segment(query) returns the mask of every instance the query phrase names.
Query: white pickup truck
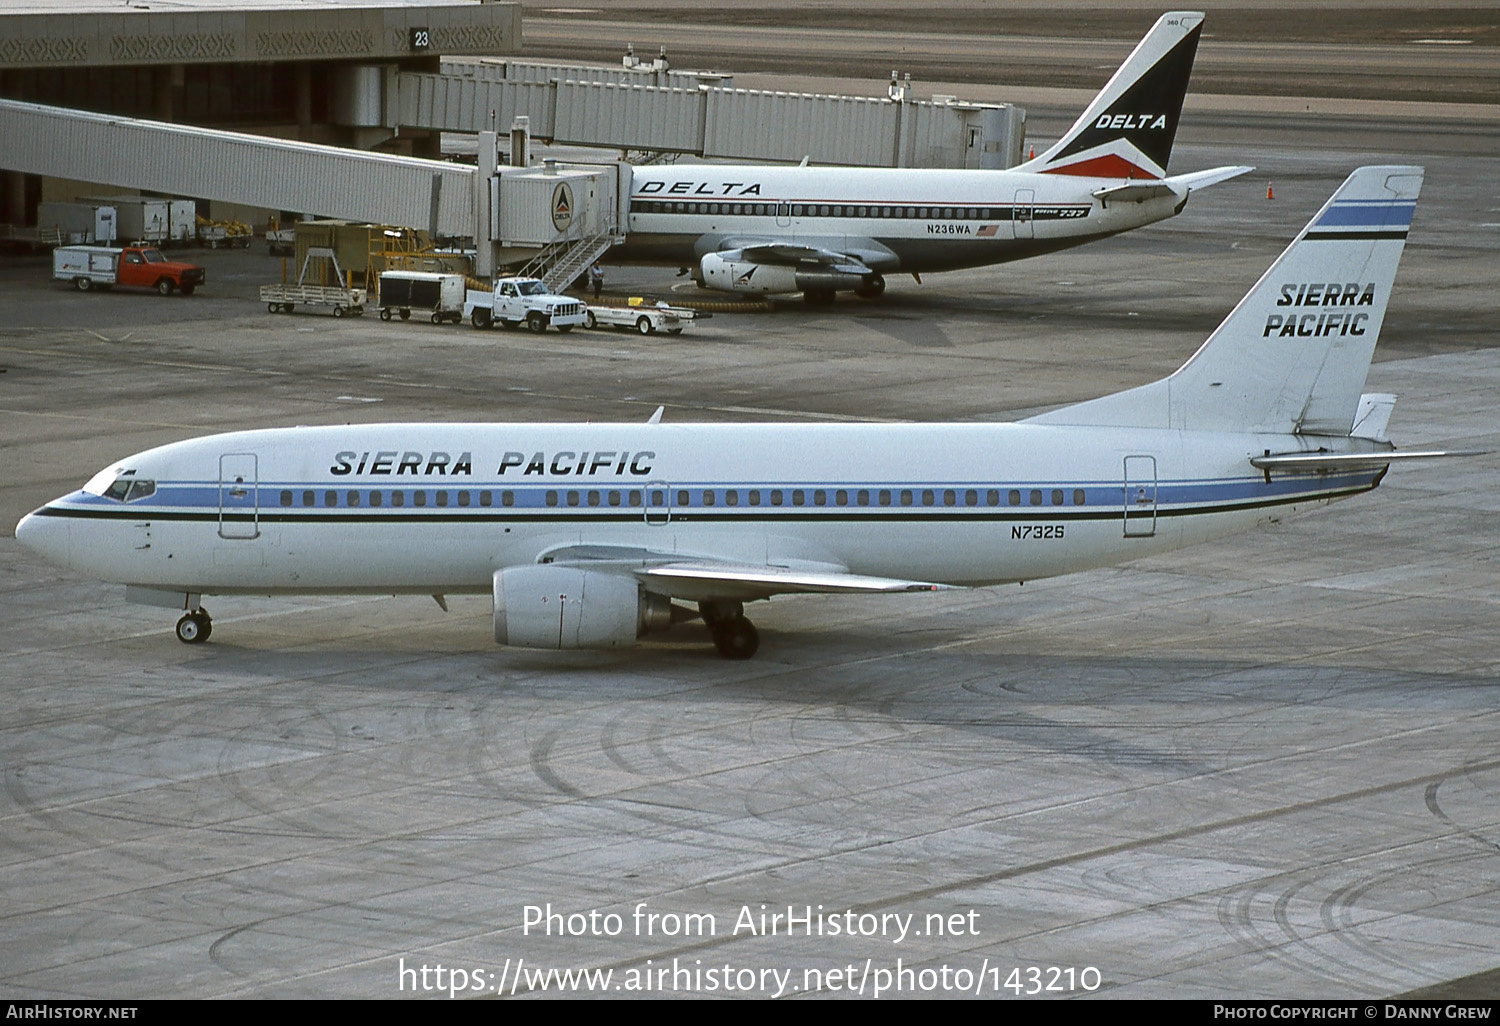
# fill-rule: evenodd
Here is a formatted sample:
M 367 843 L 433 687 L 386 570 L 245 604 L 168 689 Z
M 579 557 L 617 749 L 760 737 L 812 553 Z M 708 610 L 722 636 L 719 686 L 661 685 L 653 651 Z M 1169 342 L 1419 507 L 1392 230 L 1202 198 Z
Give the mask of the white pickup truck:
M 530 330 L 537 333 L 545 331 L 549 325 L 564 333 L 586 322 L 586 305 L 575 299 L 551 294 L 540 280 L 527 278 L 499 278 L 491 291 L 467 290 L 463 314 L 475 328 L 488 328 L 497 323 L 513 330 L 523 324 Z

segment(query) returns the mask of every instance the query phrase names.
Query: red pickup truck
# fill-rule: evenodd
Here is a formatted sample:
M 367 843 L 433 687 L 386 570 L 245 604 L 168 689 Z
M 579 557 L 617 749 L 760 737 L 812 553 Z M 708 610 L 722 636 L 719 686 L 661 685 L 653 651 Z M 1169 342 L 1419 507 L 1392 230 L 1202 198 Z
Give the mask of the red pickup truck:
M 206 273 L 203 267 L 187 263 L 170 261 L 157 249 L 148 247 L 67 246 L 54 249 L 54 280 L 70 281 L 80 292 L 96 288 L 110 288 L 114 285 L 153 288 L 164 296 L 178 290 L 186 297 L 205 281 Z

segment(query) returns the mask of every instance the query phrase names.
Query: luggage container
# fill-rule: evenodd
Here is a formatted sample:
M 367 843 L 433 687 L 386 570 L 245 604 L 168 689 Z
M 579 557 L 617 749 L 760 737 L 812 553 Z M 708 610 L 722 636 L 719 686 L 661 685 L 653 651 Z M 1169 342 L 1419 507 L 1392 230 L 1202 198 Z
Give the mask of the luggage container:
M 462 322 L 466 288 L 464 275 L 406 271 L 385 271 L 378 276 L 378 302 L 381 320 L 390 321 L 394 312 L 403 320 L 409 319 L 413 312 L 428 314 L 434 324 Z

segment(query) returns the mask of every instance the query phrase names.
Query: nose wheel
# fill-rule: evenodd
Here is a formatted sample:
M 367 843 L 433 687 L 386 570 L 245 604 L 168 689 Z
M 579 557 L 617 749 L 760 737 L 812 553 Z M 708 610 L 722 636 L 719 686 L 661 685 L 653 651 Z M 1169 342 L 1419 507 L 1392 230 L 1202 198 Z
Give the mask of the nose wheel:
M 209 638 L 212 628 L 211 618 L 206 610 L 200 608 L 187 613 L 179 619 L 175 628 L 178 639 L 182 642 L 188 644 L 195 644 L 205 642 Z

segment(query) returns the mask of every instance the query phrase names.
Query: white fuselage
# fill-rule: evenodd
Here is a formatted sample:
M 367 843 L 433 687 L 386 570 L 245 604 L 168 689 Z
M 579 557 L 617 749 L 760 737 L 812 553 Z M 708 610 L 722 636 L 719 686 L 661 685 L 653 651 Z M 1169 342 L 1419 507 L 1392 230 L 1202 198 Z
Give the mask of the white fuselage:
M 857 256 L 874 271 L 922 273 L 999 263 L 1061 249 L 1165 219 L 1180 210 L 1188 195 L 1185 186 L 1148 200 L 1100 201 L 1093 192 L 1121 184 L 1121 180 L 1058 174 L 991 170 L 828 168 L 703 164 L 637 168 L 631 200 L 628 242 L 614 253 L 620 259 L 690 264 L 708 253 L 766 242 L 807 245 Z
M 1274 517 L 1375 487 L 1379 471 L 1267 477 L 1249 465 L 1248 457 L 1303 444 L 1287 437 L 1007 424 L 858 425 L 416 424 L 273 429 L 212 436 L 161 447 L 114 465 L 84 489 L 55 500 L 23 521 L 17 532 L 29 547 L 109 581 L 188 593 L 488 592 L 494 572 L 590 545 L 640 551 L 644 560 L 672 557 L 775 566 L 806 564 L 843 567 L 850 573 L 963 585 L 1016 581 L 1113 564 L 1252 527 Z M 125 473 L 152 487 L 139 498 L 108 497 L 101 486 Z

